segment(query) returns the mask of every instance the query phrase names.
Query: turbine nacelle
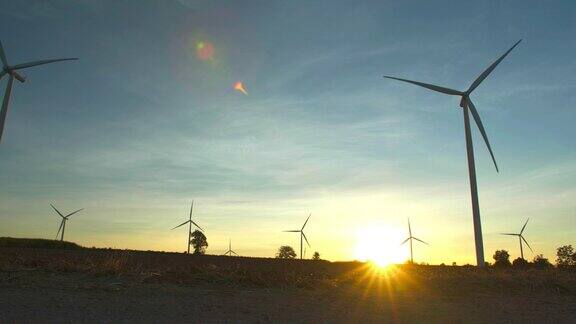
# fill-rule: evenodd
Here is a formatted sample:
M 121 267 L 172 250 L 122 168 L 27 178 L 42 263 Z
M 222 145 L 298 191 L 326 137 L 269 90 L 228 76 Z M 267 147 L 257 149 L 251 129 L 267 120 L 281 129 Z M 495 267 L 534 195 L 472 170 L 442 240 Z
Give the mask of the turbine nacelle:
M 462 108 L 463 108 L 467 105 L 468 97 L 469 96 L 465 95 L 463 97 L 462 95 L 459 106 Z

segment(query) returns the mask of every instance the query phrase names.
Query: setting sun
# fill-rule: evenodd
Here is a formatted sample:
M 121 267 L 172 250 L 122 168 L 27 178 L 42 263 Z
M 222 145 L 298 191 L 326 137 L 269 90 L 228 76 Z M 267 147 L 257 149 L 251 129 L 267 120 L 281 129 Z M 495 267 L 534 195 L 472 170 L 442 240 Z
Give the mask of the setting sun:
M 355 258 L 360 261 L 370 261 L 381 267 L 404 262 L 407 258 L 406 251 L 400 247 L 401 238 L 399 234 L 389 229 L 375 227 L 373 228 L 361 229 L 357 231 L 356 245 L 355 250 Z

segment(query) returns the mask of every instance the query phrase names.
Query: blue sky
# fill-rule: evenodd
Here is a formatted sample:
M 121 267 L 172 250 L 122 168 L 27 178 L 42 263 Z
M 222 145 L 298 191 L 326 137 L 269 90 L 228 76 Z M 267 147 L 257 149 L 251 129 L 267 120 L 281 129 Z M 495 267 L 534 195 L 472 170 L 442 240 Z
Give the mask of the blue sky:
M 474 263 L 473 234 L 462 118 L 458 99 L 382 78 L 385 73 L 463 90 L 496 58 L 519 39 L 523 41 L 473 94 L 502 172 L 496 173 L 477 130 L 473 129 L 486 254 L 489 259 L 496 248 L 506 248 L 516 258 L 518 243 L 497 233 L 519 230 L 526 217 L 532 218 L 525 234 L 535 251 L 552 258 L 557 245 L 575 244 L 576 120 L 574 75 L 576 71 L 576 5 L 569 1 L 488 1 L 473 3 L 441 1 L 182 1 L 21 1 L 4 4 L 0 13 L 1 38 L 10 63 L 44 58 L 78 56 L 80 61 L 48 65 L 25 71 L 28 81 L 16 84 L 0 149 L 0 236 L 54 237 L 59 223 L 49 206 L 50 201 L 65 211 L 86 207 L 67 224 L 67 239 L 86 245 L 181 251 L 185 248 L 185 230 L 168 230 L 186 219 L 191 198 L 197 200 L 196 219 L 207 231 L 211 253 L 224 253 L 229 237 L 240 254 L 271 256 L 280 244 L 298 245 L 297 238 L 279 231 L 296 227 L 312 212 L 308 233 L 313 249 L 332 260 L 356 259 L 355 247 L 366 229 L 381 228 L 390 254 L 399 249 L 393 242 L 404 238 L 406 218 L 410 217 L 419 236 L 432 244 L 417 251 L 418 261 Z M 197 59 L 194 46 L 198 41 L 211 42 L 216 50 L 212 62 Z M 231 89 L 236 81 L 244 82 L 248 97 Z

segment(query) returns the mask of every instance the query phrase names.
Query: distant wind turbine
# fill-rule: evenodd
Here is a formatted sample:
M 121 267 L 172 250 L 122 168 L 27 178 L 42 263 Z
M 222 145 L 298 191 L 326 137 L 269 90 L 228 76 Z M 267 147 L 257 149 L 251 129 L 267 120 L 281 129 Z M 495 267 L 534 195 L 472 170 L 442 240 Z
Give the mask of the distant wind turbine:
M 529 220 L 529 218 L 528 218 L 525 223 L 520 232 L 521 233 L 502 233 L 502 235 L 517 236 L 519 240 L 521 256 L 522 259 L 524 259 L 523 250 L 523 240 L 532 252 L 534 251 L 532 249 L 526 240 L 523 236 L 523 233 L 526 227 Z
M 225 255 L 232 256 L 232 254 L 236 255 L 237 256 L 239 255 L 234 251 L 231 249 L 231 240 L 229 240 L 229 246 L 228 251 L 223 254 Z
M 475 240 L 477 265 L 481 268 L 485 266 L 479 202 L 478 197 L 475 166 L 473 145 L 469 117 L 469 111 L 471 112 L 474 119 L 486 144 L 497 172 L 498 172 L 498 167 L 479 114 L 476 108 L 470 99 L 470 95 L 509 53 L 519 44 L 521 40 L 519 40 L 507 51 L 478 76 L 466 91 L 460 91 L 435 85 L 388 76 L 383 76 L 386 78 L 414 84 L 428 89 L 450 95 L 461 96 L 460 105 L 463 109 L 465 133 L 471 194 L 473 217 Z
M 58 235 L 60 235 L 60 241 L 64 241 L 64 235 L 66 223 L 69 217 L 83 210 L 83 208 L 75 211 L 65 216 L 57 209 L 51 204 L 50 205 L 58 214 L 62 219 L 56 237 L 56 239 L 58 239 Z
M 400 244 L 401 245 L 405 244 L 406 242 L 410 241 L 410 259 L 412 264 L 414 263 L 413 256 L 413 240 L 414 240 L 418 241 L 427 245 L 430 245 L 418 238 L 412 236 L 411 227 L 409 217 L 408 220 L 408 225 L 409 233 L 409 237 Z
M 305 222 L 300 230 L 287 230 L 282 232 L 289 232 L 300 233 L 300 259 L 303 259 L 303 239 L 304 239 L 309 247 L 310 247 L 310 245 L 303 231 L 311 215 L 310 213 L 309 215 Z
M 191 237 L 192 232 L 191 229 L 192 224 L 202 231 L 204 230 L 191 219 L 193 211 L 194 200 L 193 199 L 191 206 L 189 218 L 190 219 L 177 226 L 171 229 L 173 230 L 186 224 L 189 224 L 188 236 L 187 245 L 187 253 L 188 255 L 190 251 Z
M 2 65 L 2 69 L 0 72 L 0 80 L 7 74 L 9 76 L 4 96 L 0 113 L 0 142 L 3 133 L 5 121 L 7 114 L 14 78 L 21 82 L 21 83 L 25 82 L 25 77 L 19 74 L 17 70 L 25 69 L 30 67 L 52 63 L 62 61 L 74 60 L 78 60 L 78 58 L 68 58 L 54 59 L 42 60 L 24 63 L 19 64 L 11 66 L 9 65 L 4 51 L 0 41 L 0 58 Z

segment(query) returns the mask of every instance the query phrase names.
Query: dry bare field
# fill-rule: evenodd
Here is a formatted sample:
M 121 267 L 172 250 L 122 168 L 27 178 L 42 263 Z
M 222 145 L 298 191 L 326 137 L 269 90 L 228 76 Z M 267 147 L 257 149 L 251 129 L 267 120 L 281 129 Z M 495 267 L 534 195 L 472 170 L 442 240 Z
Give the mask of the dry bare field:
M 0 248 L 0 322 L 300 322 L 461 323 L 557 322 L 562 323 L 576 323 L 576 273 L 552 269 L 519 271 L 443 266 L 401 266 L 378 272 L 370 265 L 352 262 L 326 262 L 209 256 L 195 256 L 172 253 L 85 249 L 67 250 L 32 248 L 5 248 Z

